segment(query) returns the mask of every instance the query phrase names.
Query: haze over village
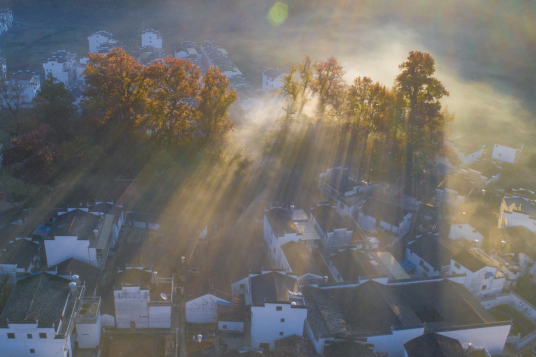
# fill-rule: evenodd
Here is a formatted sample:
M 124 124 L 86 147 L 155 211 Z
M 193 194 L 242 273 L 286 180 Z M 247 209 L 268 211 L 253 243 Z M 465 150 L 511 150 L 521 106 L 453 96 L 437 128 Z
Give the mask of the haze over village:
M 60 0 L 1 0 L 0 15 L 0 356 L 93 357 L 103 356 L 214 357 L 521 357 L 536 356 L 536 164 L 535 107 L 536 6 L 528 1 L 517 3 L 451 0 L 436 4 L 421 0 L 395 4 L 387 0 L 288 1 Z

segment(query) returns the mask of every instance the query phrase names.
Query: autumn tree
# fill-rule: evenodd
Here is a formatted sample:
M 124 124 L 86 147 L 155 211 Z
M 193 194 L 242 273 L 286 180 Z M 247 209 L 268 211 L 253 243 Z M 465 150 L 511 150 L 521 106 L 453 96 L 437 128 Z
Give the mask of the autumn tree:
M 398 92 L 405 104 L 404 132 L 405 138 L 405 154 L 406 176 L 410 177 L 414 171 L 414 164 L 417 160 L 415 156 L 420 155 L 419 162 L 425 162 L 433 157 L 441 143 L 442 134 L 449 118 L 442 110 L 440 98 L 450 95 L 441 82 L 433 76 L 435 72 L 435 61 L 429 54 L 411 51 L 406 61 L 398 67 L 403 71 L 396 77 L 394 89 Z
M 144 76 L 142 75 L 143 67 L 122 49 L 114 48 L 105 55 L 90 52 L 88 66 L 84 72 L 88 87 L 85 93 L 86 99 L 83 103 L 85 108 L 95 119 L 105 122 L 111 120 L 123 123 L 131 123 L 144 109 L 147 98 L 147 90 Z
M 233 128 L 234 123 L 230 118 L 228 114 L 228 109 L 237 99 L 236 91 L 230 87 L 225 75 L 221 74 L 217 67 L 210 67 L 204 76 L 202 82 L 202 87 L 199 94 L 199 103 L 198 108 L 200 116 L 197 125 L 197 130 L 200 135 L 202 141 L 220 141 L 225 135 L 225 134 Z
M 334 101 L 334 98 L 341 94 L 340 89 L 343 88 L 343 78 L 344 72 L 343 68 L 333 56 L 326 61 L 322 62 L 316 62 L 313 64 L 314 72 L 314 76 L 310 84 L 310 88 L 313 94 L 318 95 L 319 99 L 318 112 L 320 118 L 325 113 L 326 107 L 329 103 Z
M 168 57 L 157 61 L 148 66 L 144 72 L 148 94 L 144 113 L 138 115 L 137 122 L 138 126 L 154 141 L 163 146 L 168 146 L 188 143 L 193 137 L 199 117 L 199 112 L 194 106 L 200 94 L 200 69 L 190 61 L 186 60 Z
M 2 109 L 6 110 L 10 112 L 14 119 L 18 118 L 19 111 L 24 101 L 24 93 L 26 89 L 26 84 L 22 81 L 16 78 L 8 79 L 3 78 L 0 83 L 0 89 L 1 105 Z

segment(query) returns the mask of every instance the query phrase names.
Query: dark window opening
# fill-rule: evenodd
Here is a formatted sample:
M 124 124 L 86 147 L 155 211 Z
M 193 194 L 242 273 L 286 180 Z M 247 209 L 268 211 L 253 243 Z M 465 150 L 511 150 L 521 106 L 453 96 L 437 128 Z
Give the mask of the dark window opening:
M 223 326 L 223 329 L 227 329 L 227 325 L 225 323 Z
M 8 340 L 9 339 L 14 339 L 15 337 L 15 333 L 7 333 Z
M 284 332 L 279 332 L 279 335 L 282 336 L 284 335 Z
M 285 322 L 285 319 L 283 318 L 282 317 L 280 321 L 282 322 Z
M 46 339 L 47 338 L 47 334 L 45 333 L 39 333 L 39 337 L 42 339 Z
M 244 289 L 245 288 L 245 284 L 240 284 L 239 287 L 240 289 Z
M 30 353 L 35 353 L 35 349 L 30 349 Z
M 277 306 L 276 309 L 276 311 L 282 311 L 282 306 Z
M 32 339 L 33 338 L 32 334 L 27 334 L 27 338 L 30 339 Z

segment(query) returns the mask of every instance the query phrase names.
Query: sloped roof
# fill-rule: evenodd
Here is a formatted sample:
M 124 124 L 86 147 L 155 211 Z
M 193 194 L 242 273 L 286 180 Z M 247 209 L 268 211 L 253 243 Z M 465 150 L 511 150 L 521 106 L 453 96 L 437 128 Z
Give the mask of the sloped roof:
M 517 227 L 495 228 L 490 230 L 489 239 L 489 248 L 502 253 L 512 253 L 516 254 L 523 253 L 529 256 L 531 259 L 536 260 L 536 234 L 530 231 L 525 226 L 515 226 Z M 504 247 L 502 241 L 506 243 Z
M 475 272 L 487 266 L 485 263 L 474 254 L 467 250 L 462 250 L 452 257 L 453 260 L 468 269 L 472 272 Z
M 310 340 L 301 336 L 294 335 L 275 340 L 275 348 L 277 357 L 316 357 L 317 355 L 316 351 L 314 346 Z
M 349 171 L 345 169 L 333 168 L 333 169 L 320 178 L 321 180 L 332 188 L 336 190 L 339 194 L 343 194 L 347 192 L 352 191 L 354 187 L 359 186 L 362 184 L 359 179 L 354 177 L 347 172 Z
M 501 172 L 501 169 L 489 160 L 479 160 L 469 166 L 469 169 L 476 170 L 474 171 L 480 172 L 481 175 L 485 177 L 490 178 L 495 176 Z
M 263 76 L 264 75 L 270 78 L 274 79 L 278 78 L 281 74 L 281 73 L 279 70 L 271 68 L 269 68 L 263 72 Z
M 440 243 L 437 237 L 432 234 L 425 234 L 408 245 L 407 248 L 433 267 L 435 270 L 440 271 L 442 267 L 449 265 L 451 259 L 455 253 L 451 249 Z
M 39 248 L 39 244 L 26 239 L 20 239 L 13 242 L 6 246 L 4 250 L 0 254 L 0 264 L 16 264 L 17 268 L 21 268 L 28 269 L 34 258 L 38 254 Z
M 405 220 L 403 219 L 410 211 L 401 207 L 381 201 L 373 199 L 368 199 L 361 208 L 360 211 L 364 214 L 375 218 L 392 225 L 397 226 Z
M 438 334 L 434 333 L 427 333 L 411 340 L 404 344 L 405 349 L 408 354 L 408 357 L 455 357 L 464 356 L 465 352 L 460 342 L 456 339 Z
M 513 205 L 513 210 L 524 212 L 532 216 L 536 214 L 536 205 L 532 202 L 528 200 L 521 197 L 511 197 L 505 196 L 503 199 L 505 203 L 508 207 L 510 209 Z
M 267 219 L 276 237 L 282 236 L 286 233 L 293 233 L 297 232 L 296 226 L 292 220 L 290 211 L 282 208 L 274 208 L 264 212 Z
M 100 269 L 92 265 L 76 259 L 74 258 L 70 258 L 56 265 L 49 268 L 51 270 L 57 269 L 57 275 L 79 275 L 80 281 L 85 283 L 85 296 L 92 296 L 97 286 L 100 277 L 101 271 Z
M 391 327 L 398 328 L 422 326 L 426 323 L 426 327 L 431 331 L 436 331 L 454 327 L 459 328 L 471 325 L 498 323 L 470 292 L 461 285 L 445 279 L 440 281 L 431 281 L 407 284 L 385 285 L 370 280 L 355 287 L 345 287 L 325 290 L 309 286 L 303 287 L 303 292 L 308 308 L 308 315 L 307 319 L 315 336 L 320 334 L 324 337 L 336 335 L 341 336 L 365 336 L 373 334 L 391 334 Z
M 99 216 L 87 212 L 83 210 L 76 209 L 58 216 L 52 226 L 48 234 L 48 237 L 61 236 L 78 236 L 78 240 L 90 240 L 90 245 L 95 246 L 97 239 L 93 232 L 97 227 L 99 223 Z
M 147 290 L 150 288 L 151 284 L 152 273 L 150 272 L 135 268 L 130 268 L 132 269 L 127 269 L 117 274 L 115 280 L 114 289 L 121 290 L 123 285 L 135 286 L 139 286 L 143 290 Z
M 311 213 L 322 230 L 326 234 L 335 230 L 333 229 L 346 228 L 352 230 L 353 227 L 348 227 L 348 224 L 334 207 L 327 205 L 319 205 L 311 210 Z
M 291 268 L 292 272 L 296 273 L 298 277 L 302 276 L 308 273 L 318 275 L 320 274 L 319 270 L 316 266 L 314 259 L 311 253 L 305 244 L 293 241 L 283 244 L 281 248 L 285 257 Z
M 346 249 L 331 256 L 330 259 L 333 265 L 337 270 L 342 279 L 347 282 L 359 280 L 359 277 L 368 278 L 372 278 L 389 277 L 389 271 L 372 257 L 370 257 L 363 253 L 350 249 Z
M 298 292 L 298 288 L 297 279 L 278 272 L 270 272 L 256 276 L 250 278 L 251 286 L 251 293 L 252 303 L 255 305 L 261 305 L 267 302 L 278 302 L 289 301 L 288 292 Z
M 63 311 L 70 293 L 69 286 L 70 280 L 57 276 L 46 273 L 41 273 L 17 281 L 13 291 L 4 308 L 0 317 L 3 326 L 6 326 L 7 320 L 11 323 L 34 323 L 38 320 L 38 328 L 50 328 L 54 322 L 57 327 L 61 319 Z
M 324 345 L 324 356 L 327 357 L 374 357 L 374 352 L 372 348 L 367 347 L 362 343 L 354 341 L 344 341 Z

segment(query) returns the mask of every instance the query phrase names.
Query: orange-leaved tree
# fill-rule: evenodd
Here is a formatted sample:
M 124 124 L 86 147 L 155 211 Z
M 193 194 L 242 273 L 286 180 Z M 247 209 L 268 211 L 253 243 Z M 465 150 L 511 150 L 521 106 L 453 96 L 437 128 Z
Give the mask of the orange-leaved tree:
M 88 65 L 84 72 L 88 87 L 85 93 L 86 99 L 83 104 L 87 112 L 100 121 L 106 122 L 111 120 L 123 123 L 128 123 L 134 120 L 139 113 L 143 112 L 147 97 L 147 91 L 144 77 L 142 73 L 142 66 L 122 49 L 116 47 L 104 55 L 97 53 L 90 53 Z
M 144 113 L 138 115 L 137 122 L 139 128 L 147 134 L 151 140 L 163 146 L 179 145 L 189 142 L 193 137 L 199 117 L 199 112 L 194 105 L 199 100 L 201 70 L 190 61 L 176 58 L 169 57 L 154 62 L 146 68 L 144 72 L 148 93 L 148 97 Z
M 202 87 L 199 96 L 199 103 L 198 108 L 200 115 L 197 127 L 197 131 L 200 137 L 201 141 L 218 141 L 224 138 L 225 134 L 233 128 L 234 122 L 229 118 L 228 109 L 237 99 L 236 91 L 230 87 L 225 75 L 221 74 L 217 67 L 210 67 L 204 76 L 202 82 Z
M 310 82 L 310 87 L 313 93 L 319 96 L 319 102 L 318 113 L 321 118 L 326 111 L 326 105 L 330 103 L 330 101 L 334 101 L 334 97 L 340 95 L 340 90 L 345 87 L 343 85 L 343 81 L 344 69 L 333 56 L 326 61 L 322 62 L 315 62 L 313 66 L 315 70 L 315 78 Z

